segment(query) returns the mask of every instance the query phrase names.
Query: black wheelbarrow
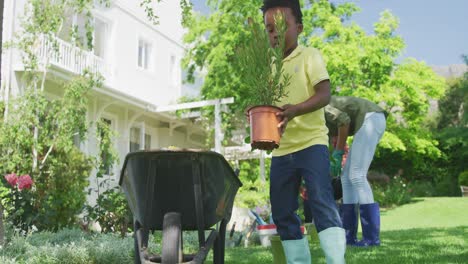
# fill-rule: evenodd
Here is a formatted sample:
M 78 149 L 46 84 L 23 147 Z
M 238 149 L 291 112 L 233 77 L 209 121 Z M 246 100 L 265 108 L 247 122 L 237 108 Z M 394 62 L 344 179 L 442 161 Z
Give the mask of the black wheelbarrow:
M 142 151 L 129 153 L 126 157 L 121 174 L 119 183 L 123 190 L 133 214 L 135 237 L 135 263 L 203 263 L 210 250 L 213 249 L 213 260 L 215 264 L 224 263 L 225 238 L 226 226 L 231 216 L 234 199 L 238 189 L 242 184 L 224 157 L 216 152 L 191 150 L 180 150 L 174 151 L 158 150 L 156 151 Z M 193 231 L 198 230 L 199 251 L 194 254 L 184 254 L 182 237 L 183 231 Z M 162 230 L 162 249 L 160 255 L 153 255 L 148 253 L 149 231 Z M 205 240 L 205 233 L 208 229 L 209 235 Z

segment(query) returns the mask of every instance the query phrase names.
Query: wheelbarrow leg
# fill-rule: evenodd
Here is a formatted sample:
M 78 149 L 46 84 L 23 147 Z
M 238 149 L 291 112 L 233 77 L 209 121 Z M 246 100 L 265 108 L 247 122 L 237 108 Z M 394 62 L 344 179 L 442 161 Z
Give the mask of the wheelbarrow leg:
M 220 224 L 219 227 L 219 232 L 214 244 L 213 251 L 213 263 L 216 264 L 224 264 L 225 243 L 226 227 L 227 223 L 225 219 L 223 219 Z
M 134 261 L 135 259 L 135 264 L 140 264 L 142 263 L 141 259 L 142 251 L 147 249 L 148 244 L 149 236 L 149 230 L 146 230 L 142 227 L 141 226 L 139 222 L 135 220 L 134 223 L 134 240 L 135 252 L 135 256 Z

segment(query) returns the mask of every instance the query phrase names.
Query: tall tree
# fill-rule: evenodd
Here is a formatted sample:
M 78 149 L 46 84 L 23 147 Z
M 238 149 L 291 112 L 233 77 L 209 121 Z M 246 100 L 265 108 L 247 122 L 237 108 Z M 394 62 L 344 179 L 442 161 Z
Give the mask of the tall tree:
M 452 179 L 450 189 L 456 191 L 447 193 L 450 194 L 458 193 L 459 187 L 456 178 L 464 172 L 468 170 L 468 165 L 466 161 L 468 160 L 468 113 L 467 109 L 468 103 L 468 72 L 466 72 L 463 77 L 450 81 L 450 87 L 444 97 L 439 101 L 440 115 L 436 130 L 436 134 L 439 141 L 441 149 L 444 154 L 444 158 L 441 163 L 440 167 L 444 168 L 447 173 L 446 177 Z M 468 57 L 464 56 L 465 62 L 468 66 Z
M 3 48 L 2 50 L 3 44 L 3 23 L 4 1 L 2 0 L 0 3 L 0 72 L 1 72 L 2 54 Z M 1 74 L 0 76 L 0 84 L 1 82 Z
M 333 94 L 350 95 L 366 98 L 382 105 L 390 114 L 387 124 L 387 131 L 379 147 L 391 151 L 404 152 L 406 158 L 438 158 L 440 154 L 437 144 L 425 123 L 429 109 L 429 101 L 440 97 L 444 93 L 445 85 L 443 78 L 437 76 L 425 63 L 410 59 L 398 65 L 395 61 L 404 47 L 404 41 L 395 32 L 399 25 L 398 19 L 387 11 L 382 13 L 379 21 L 374 24 L 374 32 L 369 34 L 351 20 L 352 15 L 360 9 L 353 3 L 334 4 L 326 0 L 317 0 L 313 1 L 302 1 L 304 31 L 300 37 L 301 44 L 318 48 L 323 53 L 331 79 Z M 236 45 L 247 36 L 243 26 L 248 17 L 262 17 L 260 10 L 262 0 L 248 0 L 240 2 L 233 0 L 213 0 L 208 2 L 213 10 L 209 15 L 194 17 L 188 25 L 188 32 L 185 39 L 190 48 L 185 59 L 189 72 L 189 80 L 196 69 L 206 72 L 205 80 L 202 89 L 202 95 L 207 99 L 232 96 L 241 101 L 244 95 L 239 87 L 240 80 L 231 62 L 235 55 Z M 229 107 L 236 108 L 237 104 L 233 104 Z
M 86 38 L 84 42 L 90 49 L 92 44 L 92 9 L 96 3 L 109 5 L 112 0 L 27 0 L 25 6 L 25 12 L 21 22 L 21 30 L 9 46 L 17 48 L 21 53 L 25 70 L 25 93 L 23 98 L 15 98 L 14 103 L 21 106 L 12 109 L 10 120 L 5 119 L 0 121 L 0 174 L 12 172 L 30 173 L 35 181 L 34 199 L 26 201 L 34 204 L 34 208 L 28 211 L 9 206 L 5 210 L 18 219 L 17 223 L 28 225 L 34 222 L 38 228 L 59 228 L 75 220 L 75 214 L 84 206 L 80 203 L 85 201 L 85 187 L 88 183 L 90 159 L 76 149 L 73 140 L 75 136 L 83 140 L 87 132 L 86 116 L 87 92 L 102 84 L 102 79 L 89 73 L 77 77 L 64 86 L 65 94 L 60 100 L 48 100 L 44 93 L 48 65 L 48 61 L 43 61 L 38 56 L 38 48 L 42 47 L 41 43 L 49 43 L 47 53 L 51 56 L 58 56 L 56 37 L 66 24 L 67 13 L 83 15 L 86 20 Z M 153 5 L 161 0 L 140 0 L 141 7 L 145 9 L 150 21 L 157 24 L 158 18 L 154 13 Z M 189 15 L 191 6 L 188 0 L 180 0 L 184 17 Z M 73 27 L 64 31 L 72 33 L 70 39 L 76 40 L 77 28 Z M 0 27 L 3 27 L 3 0 L 0 3 Z M 0 222 L 0 244 L 3 239 L 3 222 Z M 34 215 L 35 220 L 31 220 L 30 215 Z M 2 39 L 0 29 L 0 44 Z M 74 45 L 80 45 L 75 41 Z
M 4 1 L 2 0 L 0 3 L 0 86 L 1 86 L 2 81 L 1 76 L 2 78 L 1 72 L 2 66 L 1 68 L 2 63 L 3 43 L 3 21 Z M 0 247 L 3 247 L 5 240 L 5 233 L 3 219 L 3 207 L 1 203 L 0 204 Z M 3 100 L 3 94 L 1 94 L 2 90 L 3 91 L 2 87 L 1 87 L 0 87 L 0 98 L 1 96 Z M 0 115 L 3 115 L 2 111 L 0 111 Z
M 92 20 L 91 9 L 94 4 L 94 0 L 70 0 L 66 1 L 44 0 L 27 0 L 21 22 L 21 29 L 9 46 L 15 48 L 20 52 L 25 70 L 23 79 L 24 91 L 21 97 L 15 98 L 8 103 L 15 105 L 8 114 L 11 118 L 0 121 L 0 175 L 13 173 L 30 175 L 34 181 L 35 188 L 27 193 L 16 193 L 16 186 L 2 185 L 2 203 L 10 221 L 21 228 L 26 229 L 33 224 L 39 228 L 58 228 L 69 225 L 75 221 L 75 217 L 83 207 L 86 200 L 86 187 L 89 183 L 88 179 L 92 165 L 91 159 L 77 149 L 74 143 L 74 138 L 84 139 L 88 131 L 86 116 L 88 92 L 95 87 L 100 87 L 102 80 L 99 76 L 88 72 L 74 78 L 65 84 L 63 97 L 52 101 L 44 93 L 49 64 L 46 58 L 59 55 L 56 39 L 65 23 L 66 11 L 86 16 L 89 26 Z M 44 48 L 43 43 L 49 43 L 46 49 L 45 61 L 39 55 L 39 48 Z M 87 27 L 87 36 L 91 36 L 92 27 Z M 75 33 L 73 28 L 67 31 Z M 100 0 L 102 4 L 108 0 Z

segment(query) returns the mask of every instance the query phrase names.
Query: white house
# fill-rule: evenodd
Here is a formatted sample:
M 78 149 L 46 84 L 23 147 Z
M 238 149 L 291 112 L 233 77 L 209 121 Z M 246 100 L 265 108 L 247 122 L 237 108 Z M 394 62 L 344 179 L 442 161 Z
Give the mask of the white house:
M 92 10 L 94 21 L 94 49 L 90 51 L 81 50 L 71 45 L 69 32 L 62 32 L 58 39 L 60 56 L 41 56 L 51 64 L 47 78 L 45 92 L 52 98 L 61 96 L 63 89 L 57 80 L 68 80 L 73 76 L 81 73 L 87 67 L 100 72 L 105 78 L 104 87 L 93 91 L 88 108 L 87 117 L 89 121 L 106 120 L 119 135 L 114 143 L 121 159 L 112 170 L 117 179 L 126 154 L 130 151 L 154 148 L 162 148 L 174 145 L 179 147 L 204 148 L 205 136 L 204 130 L 188 119 L 179 118 L 172 112 L 162 110 L 161 106 L 176 104 L 178 99 L 186 93 L 193 93 L 193 88 L 182 85 L 181 59 L 185 52 L 182 40 L 184 31 L 181 25 L 181 13 L 179 0 L 163 1 L 155 6 L 156 13 L 159 17 L 159 25 L 155 25 L 148 20 L 143 8 L 139 6 L 140 0 L 113 0 L 110 7 L 99 6 Z M 19 52 L 13 49 L 4 50 L 1 70 L 3 86 L 6 92 L 3 96 L 5 100 L 22 94 L 21 76 L 24 69 Z M 24 13 L 25 0 L 6 0 L 4 10 L 4 24 L 3 41 L 9 41 L 20 29 L 20 18 Z M 81 150 L 90 155 L 97 155 L 97 140 L 91 133 L 88 141 L 81 144 Z M 71 23 L 80 29 L 84 27 L 84 18 L 74 15 L 65 23 Z M 39 52 L 44 52 L 50 43 L 42 40 Z

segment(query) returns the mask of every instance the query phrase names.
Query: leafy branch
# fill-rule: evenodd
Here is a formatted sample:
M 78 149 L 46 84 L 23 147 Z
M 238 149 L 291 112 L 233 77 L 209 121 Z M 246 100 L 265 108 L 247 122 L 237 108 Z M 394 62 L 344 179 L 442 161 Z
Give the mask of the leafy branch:
M 284 34 L 286 30 L 286 24 L 282 15 L 275 16 L 275 26 L 278 33 L 278 45 L 271 46 L 268 34 L 261 23 L 250 18 L 245 26 L 250 35 L 240 43 L 236 50 L 236 56 L 234 59 L 234 66 L 237 71 L 240 81 L 240 86 L 243 108 L 254 105 L 273 105 L 278 102 L 287 94 L 285 89 L 290 83 L 290 75 L 286 75 L 283 68 Z

